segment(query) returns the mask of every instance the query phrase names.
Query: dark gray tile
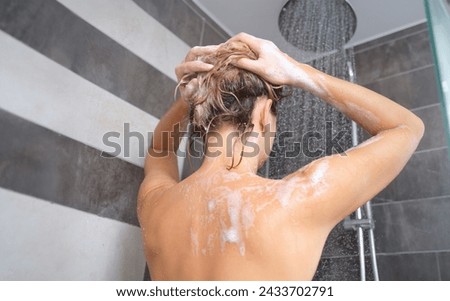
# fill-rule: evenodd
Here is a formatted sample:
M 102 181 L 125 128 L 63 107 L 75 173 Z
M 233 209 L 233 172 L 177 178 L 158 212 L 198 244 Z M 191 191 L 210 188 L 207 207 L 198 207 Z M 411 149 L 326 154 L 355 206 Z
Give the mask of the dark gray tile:
M 435 65 L 432 66 L 409 73 L 408 74 L 411 85 L 409 86 L 410 98 L 406 107 L 410 108 L 414 108 L 423 106 L 439 102 L 439 98 L 438 87 L 435 75 L 436 75 Z
M 358 256 L 349 256 L 351 257 L 329 258 L 322 258 L 320 261 L 317 269 L 313 279 L 315 281 L 361 281 L 360 264 Z M 366 280 L 374 280 L 372 269 L 370 262 L 370 258 L 366 256 L 365 258 L 366 276 Z
M 415 153 L 400 174 L 377 196 L 377 200 L 390 200 L 397 201 L 445 196 L 450 195 L 450 187 L 449 183 L 450 173 L 450 163 L 448 149 L 441 149 L 426 151 L 419 153 Z
M 383 190 L 380 194 L 375 196 L 372 200 L 375 204 L 390 202 L 391 202 L 395 201 L 387 195 L 386 196 Z
M 365 85 L 362 85 L 366 88 L 378 93 L 386 96 L 390 98 L 392 98 L 382 91 L 382 88 L 379 81 L 375 81 L 375 82 L 363 84 Z
M 203 19 L 187 5 L 184 1 L 176 0 L 132 0 L 150 15 L 180 38 L 192 47 L 200 44 Z
M 359 45 L 355 46 L 355 52 L 361 52 L 367 50 L 368 48 L 372 48 L 396 39 L 404 38 L 404 37 L 426 30 L 428 30 L 426 22 L 413 26 L 396 32 L 376 39 Z
M 446 281 L 450 281 L 450 252 L 442 252 L 437 254 L 438 258 L 440 274 L 441 278 L 440 280 Z
M 143 170 L 136 166 L 116 158 L 105 158 L 101 156 L 101 152 L 76 141 L 41 127 L 4 111 L 0 109 L 0 186 L 5 188 L 70 207 L 127 223 L 138 225 L 136 210 L 137 191 L 143 178 Z
M 346 222 L 345 218 L 333 228 L 328 237 L 323 250 L 322 255 L 323 258 L 333 257 L 354 256 L 359 255 L 359 246 L 357 237 L 357 233 L 356 229 L 350 228 L 344 228 L 344 225 Z M 369 246 L 369 240 L 368 231 L 363 231 L 363 239 L 364 253 L 368 256 L 370 251 Z M 367 218 L 365 208 L 363 208 L 362 213 L 362 218 L 365 219 Z M 350 221 L 355 219 L 355 213 L 353 213 L 348 217 Z
M 387 97 L 405 107 L 409 108 L 413 108 L 418 106 L 422 106 L 422 104 L 416 106 L 414 103 L 415 98 L 411 97 L 412 93 L 409 91 L 414 87 L 414 83 L 411 80 L 410 74 L 415 72 L 410 72 L 412 73 L 403 74 L 385 79 L 385 80 L 378 81 L 370 85 L 375 86 L 377 90 L 375 91 Z M 430 104 L 429 102 L 425 104 Z
M 386 43 L 355 54 L 357 79 L 359 83 L 364 84 L 370 83 L 376 80 L 391 76 L 428 65 L 431 65 L 433 62 L 431 50 L 429 43 L 429 36 L 427 30 L 422 32 Z
M 163 25 L 174 33 L 191 46 L 204 45 L 212 45 L 219 44 L 231 38 L 217 23 L 206 14 L 191 0 L 168 0 L 164 1 L 158 0 L 132 0 L 135 2 L 150 15 Z
M 86 79 L 139 108 L 160 118 L 170 105 L 176 83 L 171 79 L 107 36 L 83 20 L 56 1 L 46 1 L 42 0 L 30 1 L 20 1 L 6 0 L 0 2 L 0 29 L 4 31 L 58 63 L 71 70 Z
M 191 0 L 181 0 L 184 2 L 194 11 L 205 20 L 206 24 L 207 23 L 217 31 L 222 37 L 226 39 L 230 38 L 229 34 L 220 26 L 207 14 L 201 9 Z
M 364 85 L 372 82 L 381 78 L 382 76 L 383 70 L 385 67 L 383 66 L 384 54 L 385 56 L 384 50 L 381 46 L 377 46 L 367 51 L 355 53 L 355 58 L 356 80 L 358 84 Z
M 222 43 L 226 41 L 228 39 L 227 38 L 223 36 L 209 24 L 205 22 L 205 25 L 202 40 L 202 45 L 217 45 Z
M 347 230 L 343 228 L 343 222 L 339 222 L 330 233 L 328 237 L 322 253 L 323 257 L 339 256 L 358 255 L 358 249 L 356 231 L 352 230 Z
M 381 281 L 424 281 L 439 280 L 436 257 L 434 253 L 419 253 L 415 254 L 384 255 L 377 255 L 379 275 Z
M 417 149 L 417 151 L 448 146 L 446 131 L 441 109 L 441 105 L 437 103 L 437 105 L 430 107 L 420 109 L 414 111 L 423 121 L 425 125 L 425 132 L 423 137 Z
M 298 89 L 294 89 L 292 95 L 281 101 L 278 110 L 277 132 L 269 164 L 270 173 L 270 178 L 281 178 L 295 171 L 316 159 L 334 153 L 338 153 L 351 147 L 352 143 L 351 136 L 351 121 L 344 115 L 331 106 L 314 96 Z M 307 139 L 312 134 L 317 135 L 315 139 Z
M 377 252 L 387 253 L 398 252 L 433 251 L 438 250 L 446 250 L 450 249 L 450 236 L 448 232 L 450 228 L 450 220 L 448 217 L 450 210 L 450 196 L 434 199 L 420 200 L 396 203 L 382 204 L 373 206 L 373 213 L 375 221 L 375 235 Z
M 439 98 L 437 85 L 435 77 L 435 73 L 434 66 L 428 67 L 385 79 L 380 81 L 373 82 L 364 86 L 387 97 L 407 108 L 412 109 L 428 105 L 439 103 Z

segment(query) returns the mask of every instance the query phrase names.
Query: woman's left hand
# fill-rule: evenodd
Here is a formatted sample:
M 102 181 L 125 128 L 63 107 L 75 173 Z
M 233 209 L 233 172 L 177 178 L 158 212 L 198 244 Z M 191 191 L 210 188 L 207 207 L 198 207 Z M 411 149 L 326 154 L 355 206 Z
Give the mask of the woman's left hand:
M 210 46 L 198 46 L 194 47 L 190 50 L 185 58 L 182 63 L 178 65 L 175 69 L 176 76 L 179 83 L 180 84 L 179 89 L 182 97 L 186 98 L 193 94 L 197 85 L 197 80 L 194 76 L 189 82 L 181 82 L 186 75 L 210 71 L 213 67 L 213 65 L 206 63 L 202 61 L 202 57 L 210 54 L 216 51 L 219 46 L 215 45 Z
M 209 46 L 197 46 L 192 48 L 188 53 L 183 62 L 176 67 L 175 72 L 179 82 L 185 75 L 193 73 L 206 72 L 212 69 L 213 65 L 205 63 L 201 59 L 202 57 L 210 54 L 215 52 L 219 46 L 215 45 Z

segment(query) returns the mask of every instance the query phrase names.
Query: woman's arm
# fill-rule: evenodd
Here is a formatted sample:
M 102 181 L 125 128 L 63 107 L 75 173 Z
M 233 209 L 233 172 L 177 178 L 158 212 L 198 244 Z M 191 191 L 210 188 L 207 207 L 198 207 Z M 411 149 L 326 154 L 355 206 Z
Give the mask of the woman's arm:
M 422 137 L 424 129 L 423 122 L 413 113 L 400 105 L 385 97 L 375 92 L 363 87 L 337 78 L 326 74 L 313 68 L 308 65 L 297 63 L 297 68 L 306 74 L 312 82 L 316 83 L 316 87 L 312 88 L 303 84 L 301 79 L 297 78 L 295 86 L 306 90 L 319 96 L 332 105 L 356 122 L 372 135 L 375 135 L 383 131 L 400 127 L 411 131 L 412 137 L 418 140 Z
M 274 84 L 284 85 L 285 84 L 306 90 L 320 97 L 338 109 L 365 129 L 374 136 L 381 131 L 400 126 L 409 126 L 419 137 L 423 131 L 423 123 L 418 117 L 408 110 L 385 97 L 361 86 L 330 76 L 308 65 L 297 62 L 286 54 L 282 52 L 272 42 L 254 37 L 244 33 L 242 33 L 232 38 L 247 43 L 258 56 L 258 60 L 243 59 L 238 62 L 238 66 L 256 73 Z
M 180 96 L 172 105 L 160 120 L 152 136 L 152 142 L 148 150 L 148 155 L 145 160 L 144 171 L 145 177 L 150 176 L 152 179 L 164 177 L 169 181 L 173 183 L 178 182 L 178 170 L 176 156 L 182 132 L 184 132 L 186 126 L 185 122 L 188 111 L 188 106 L 185 100 Z
M 181 137 L 186 127 L 187 123 L 188 105 L 184 98 L 186 91 L 185 87 L 179 87 L 181 96 L 176 100 L 160 120 L 153 134 L 152 139 L 145 162 L 144 171 L 145 176 L 140 188 L 138 198 L 138 203 L 152 193 L 159 193 L 164 191 L 179 182 L 179 176 L 176 153 L 178 149 Z M 216 50 L 216 46 L 207 46 L 205 47 L 196 47 L 192 48 L 182 63 L 176 67 L 175 72 L 179 81 L 186 74 L 204 72 L 208 71 L 213 67 L 197 59 Z
M 366 142 L 347 151 L 345 155 L 338 154 L 317 160 L 285 178 L 286 181 L 296 181 L 303 184 L 296 193 L 298 199 L 310 194 L 312 212 L 310 216 L 312 222 L 333 226 L 343 218 L 372 198 L 396 177 L 412 155 L 424 133 L 424 123 L 413 113 L 383 96 L 358 85 L 330 76 L 307 65 L 299 63 L 282 52 L 271 42 L 253 37 L 247 34 L 240 34 L 232 38 L 246 42 L 258 56 L 257 60 L 241 59 L 237 66 L 256 73 L 274 84 L 285 84 L 304 89 L 322 98 L 352 119 L 374 136 Z

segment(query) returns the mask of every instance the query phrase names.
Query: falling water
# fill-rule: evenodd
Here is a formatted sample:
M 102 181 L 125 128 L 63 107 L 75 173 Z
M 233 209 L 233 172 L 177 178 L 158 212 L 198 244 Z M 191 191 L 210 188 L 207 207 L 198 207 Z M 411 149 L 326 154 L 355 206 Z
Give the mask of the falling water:
M 272 154 L 266 166 L 265 172 L 271 178 L 281 178 L 295 171 L 318 158 L 344 151 L 352 146 L 351 121 L 333 107 L 317 97 L 300 89 L 294 89 L 289 97 L 281 102 L 278 112 L 277 136 Z M 349 66 L 354 70 L 354 55 L 352 47 L 345 50 L 344 46 L 352 36 L 356 27 L 356 18 L 350 6 L 343 0 L 290 0 L 285 6 L 280 14 L 279 23 L 280 31 L 287 41 L 299 48 L 299 51 L 314 52 L 319 58 L 307 63 L 316 68 L 328 74 L 342 79 L 349 80 Z M 354 232 L 345 232 L 339 224 L 330 235 L 324 250 L 324 255 L 315 278 L 319 280 L 357 280 L 359 275 L 359 266 L 356 258 L 339 260 L 324 258 L 328 255 L 338 256 L 357 255 L 357 247 Z M 333 145 L 333 138 L 339 142 Z M 362 137 L 362 130 L 357 134 Z
M 342 50 L 344 46 L 354 34 L 356 27 L 356 18 L 354 12 L 345 0 L 290 0 L 283 8 L 280 14 L 279 21 L 280 30 L 282 34 L 288 42 L 302 50 L 323 53 L 335 50 Z

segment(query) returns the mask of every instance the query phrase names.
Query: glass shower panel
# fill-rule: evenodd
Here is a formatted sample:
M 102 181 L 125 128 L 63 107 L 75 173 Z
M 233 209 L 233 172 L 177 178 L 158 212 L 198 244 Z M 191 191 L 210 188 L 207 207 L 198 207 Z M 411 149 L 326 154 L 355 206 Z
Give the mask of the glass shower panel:
M 450 63 L 450 0 L 425 0 L 425 5 L 429 29 L 431 38 L 431 42 L 436 68 L 437 81 L 439 86 L 439 92 L 444 114 L 444 119 L 446 123 L 448 141 L 450 144 Z

